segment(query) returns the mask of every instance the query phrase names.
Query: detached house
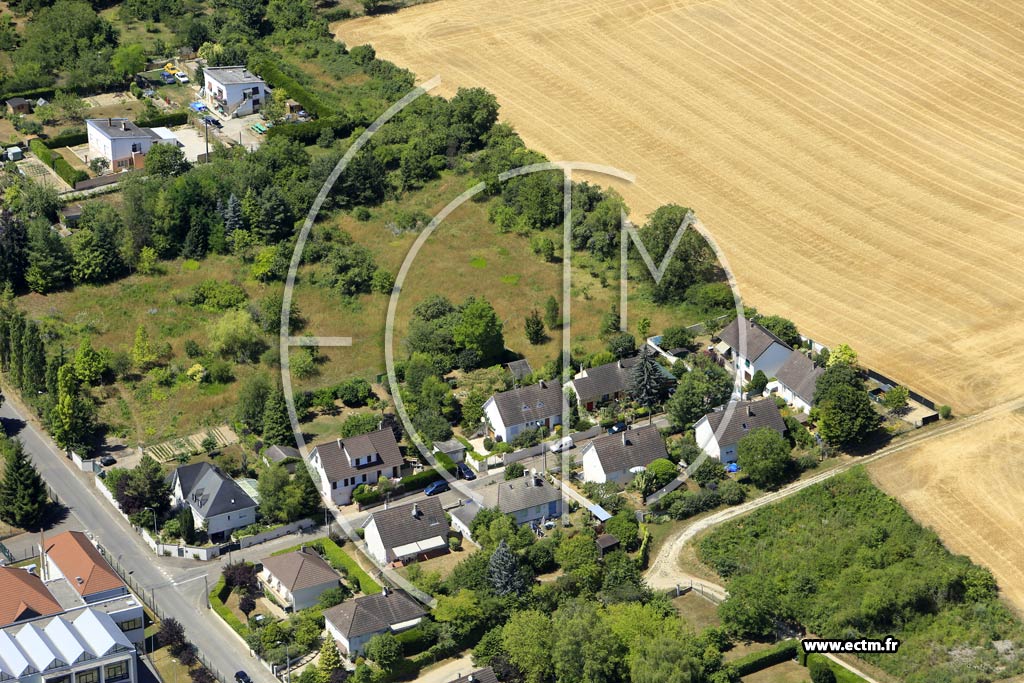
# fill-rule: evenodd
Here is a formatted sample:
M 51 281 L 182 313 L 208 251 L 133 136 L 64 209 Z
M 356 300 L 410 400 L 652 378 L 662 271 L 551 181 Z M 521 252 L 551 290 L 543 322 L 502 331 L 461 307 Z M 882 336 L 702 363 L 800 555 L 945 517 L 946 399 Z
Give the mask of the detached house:
M 765 427 L 771 428 L 783 436 L 786 430 L 785 423 L 773 398 L 766 398 L 753 401 L 736 401 L 730 404 L 733 408 L 730 413 L 729 406 L 723 406 L 701 418 L 695 425 L 695 436 L 697 444 L 711 457 L 723 463 L 732 463 L 737 461 L 737 443 L 752 430 Z
M 482 499 L 482 506 L 471 500 L 451 512 L 452 526 L 467 538 L 471 538 L 471 524 L 481 509 L 497 509 L 504 514 L 512 515 L 517 524 L 539 523 L 549 519 L 558 519 L 562 513 L 562 493 L 548 482 L 542 475 L 526 472 L 523 476 L 507 481 L 500 481 L 477 490 Z
M 378 564 L 383 565 L 399 562 L 404 563 L 427 558 L 448 552 L 448 541 L 449 525 L 443 508 L 439 499 L 435 497 L 421 501 L 374 512 L 366 523 L 364 536 L 368 553 Z
M 798 351 L 793 351 L 785 363 L 781 366 L 776 374 L 776 379 L 768 384 L 767 388 L 770 392 L 775 392 L 789 404 L 802 412 L 809 413 L 813 402 L 813 398 L 818 378 L 824 373 L 824 368 L 818 367 L 805 353 Z
M 632 373 L 639 360 L 639 355 L 599 366 L 585 369 L 578 373 L 569 384 L 577 395 L 579 405 L 592 412 L 605 403 L 626 398 L 632 388 Z M 655 364 L 663 376 L 666 384 L 675 384 L 675 379 L 661 364 Z
M 739 318 L 736 318 L 717 335 L 725 346 L 727 358 L 736 359 L 738 370 L 741 374 L 744 382 L 749 382 L 759 369 L 770 379 L 774 377 L 792 353 L 792 348 L 757 322 L 750 320 L 746 320 L 741 330 Z
M 260 580 L 266 588 L 294 611 L 307 608 L 316 604 L 321 594 L 328 590 L 339 587 L 339 576 L 325 560 L 312 548 L 305 547 L 296 551 L 266 558 L 261 561 L 263 568 L 259 575 Z
M 667 452 L 664 441 L 655 425 L 648 425 L 634 429 L 629 429 L 616 434 L 608 434 L 594 439 L 584 449 L 582 454 L 583 478 L 585 482 L 604 483 L 611 481 L 621 485 L 629 484 L 636 472 L 645 468 L 657 458 L 667 458 Z
M 491 436 L 499 441 L 509 442 L 524 431 L 541 427 L 548 430 L 561 423 L 563 411 L 567 406 L 560 383 L 541 380 L 536 384 L 518 388 L 495 394 L 484 403 L 483 410 L 488 423 Z
M 227 537 L 232 531 L 255 523 L 257 504 L 239 485 L 216 467 L 204 462 L 179 467 L 170 476 L 174 505 L 188 505 L 192 511 L 196 528 L 205 528 L 211 540 L 220 540 Z
M 154 144 L 164 144 L 181 145 L 176 137 L 167 128 L 143 128 L 125 118 L 87 119 L 87 133 L 90 158 L 104 158 L 109 162 L 111 171 L 119 171 L 131 168 L 144 168 L 144 157 Z
M 326 629 L 329 635 L 334 638 L 341 652 L 353 660 L 362 653 L 366 644 L 373 636 L 390 632 L 397 633 L 413 628 L 421 622 L 426 613 L 422 606 L 403 590 L 392 591 L 385 586 L 381 593 L 348 600 L 324 611 Z
M 381 478 L 398 479 L 403 460 L 393 429 L 387 428 L 365 434 L 325 443 L 315 447 L 310 456 L 310 463 L 318 474 L 322 492 L 337 505 L 347 505 L 351 503 L 353 490 L 361 484 L 373 485 Z
M 259 112 L 271 96 L 271 92 L 264 80 L 253 74 L 244 66 L 204 67 L 204 93 L 211 106 L 220 113 L 228 117 L 243 116 Z

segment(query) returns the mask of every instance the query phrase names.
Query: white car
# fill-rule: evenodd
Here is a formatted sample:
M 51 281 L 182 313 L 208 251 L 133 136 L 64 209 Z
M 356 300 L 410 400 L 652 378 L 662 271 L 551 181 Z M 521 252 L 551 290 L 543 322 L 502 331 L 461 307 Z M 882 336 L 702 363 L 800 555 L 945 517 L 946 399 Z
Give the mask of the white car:
M 565 437 L 553 442 L 550 448 L 551 452 L 560 453 L 568 450 L 574 448 L 574 443 L 572 437 Z
M 186 84 L 190 82 L 188 76 L 184 73 L 180 71 L 173 74 L 176 81 L 182 84 Z

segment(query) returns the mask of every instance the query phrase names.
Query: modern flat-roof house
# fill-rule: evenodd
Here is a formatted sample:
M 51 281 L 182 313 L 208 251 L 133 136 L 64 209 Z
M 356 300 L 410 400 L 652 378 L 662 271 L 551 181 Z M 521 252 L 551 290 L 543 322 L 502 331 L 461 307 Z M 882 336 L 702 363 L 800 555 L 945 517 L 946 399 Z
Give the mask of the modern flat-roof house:
M 98 609 L 84 607 L 55 616 L 40 617 L 31 621 L 5 627 L 0 633 L 0 680 L 13 680 L 31 683 L 133 683 L 137 680 L 136 647 L 114 622 L 111 616 Z
M 64 578 L 81 596 L 86 603 L 94 603 L 130 594 L 129 590 L 118 574 L 113 570 L 97 549 L 84 533 L 77 531 L 67 531 L 46 540 L 44 576 L 49 580 Z
M 321 594 L 330 589 L 339 587 L 339 576 L 323 558 L 312 547 L 305 547 L 292 552 L 266 558 L 261 561 L 263 568 L 258 577 L 263 585 L 294 611 L 307 608 L 316 604 Z
M 486 401 L 483 408 L 491 436 L 499 441 L 509 442 L 525 430 L 542 427 L 548 430 L 561 423 L 565 400 L 560 383 L 541 380 L 536 384 L 526 386 L 495 394 Z
M 319 476 L 321 491 L 337 505 L 347 505 L 351 503 L 353 490 L 361 484 L 373 485 L 381 478 L 398 479 L 403 459 L 392 429 L 386 428 L 377 431 L 324 443 L 316 446 L 310 456 L 310 463 Z
M 364 526 L 367 552 L 380 566 L 398 562 L 405 563 L 434 556 L 448 552 L 448 539 L 449 527 L 444 510 L 439 499 L 435 497 L 413 503 L 375 511 Z
M 582 451 L 583 480 L 587 482 L 600 483 L 613 482 L 624 485 L 630 482 L 636 473 L 658 458 L 667 458 L 667 452 L 664 441 L 655 425 L 647 425 L 634 429 L 628 429 L 616 434 L 608 434 L 595 438 Z
M 464 676 L 459 676 L 450 683 L 499 683 L 497 676 L 491 667 L 485 667 L 471 672 Z
M 419 624 L 426 613 L 422 606 L 403 590 L 391 590 L 385 587 L 381 593 L 348 600 L 324 611 L 326 630 L 337 642 L 340 652 L 353 659 L 362 653 L 366 644 L 373 636 L 389 632 L 398 633 L 412 628 Z
M 723 463 L 732 463 L 737 461 L 737 443 L 752 430 L 764 427 L 771 428 L 783 436 L 786 430 L 786 425 L 773 398 L 765 398 L 752 401 L 732 401 L 733 410 L 729 414 L 729 406 L 723 406 L 704 416 L 695 424 L 695 436 L 697 444 L 711 457 Z
M 639 361 L 639 355 L 591 368 L 587 368 L 576 374 L 569 384 L 577 395 L 578 404 L 587 410 L 592 411 L 609 402 L 626 398 L 631 390 L 633 369 Z M 661 365 L 656 365 L 667 383 L 675 384 L 675 377 Z
M 742 331 L 738 317 L 717 334 L 727 348 L 727 356 L 737 359 L 738 370 L 742 375 L 744 381 L 749 381 L 759 369 L 770 379 L 775 376 L 792 352 L 792 348 L 779 338 L 754 320 L 747 320 Z M 741 331 L 745 338 L 745 348 L 741 350 Z
M 0 627 L 43 616 L 48 616 L 60 613 L 65 610 L 47 588 L 41 578 L 23 568 L 11 567 L 0 567 Z
M 144 168 L 144 156 L 154 144 L 172 144 L 179 147 L 181 142 L 167 129 L 154 129 L 140 127 L 126 118 L 87 119 L 87 132 L 90 158 L 104 157 L 110 164 L 111 171 L 119 171 L 131 168 Z
M 205 528 L 212 541 L 228 537 L 232 531 L 255 523 L 257 504 L 237 483 L 212 464 L 202 462 L 179 467 L 170 476 L 174 505 L 188 505 L 192 510 L 196 528 Z
M 560 517 L 562 513 L 562 492 L 550 484 L 542 475 L 526 472 L 523 476 L 507 481 L 500 481 L 477 490 L 482 499 L 482 506 L 471 500 L 451 513 L 453 527 L 467 538 L 472 538 L 470 525 L 481 509 L 497 509 L 502 513 L 512 515 L 518 524 L 540 522 Z
M 776 393 L 797 410 L 809 414 L 813 402 L 813 398 L 818 378 L 824 373 L 824 368 L 816 366 L 812 360 L 802 351 L 793 351 L 790 356 L 777 372 L 773 381 L 769 382 L 766 390 Z
M 258 112 L 272 94 L 264 80 L 250 72 L 245 66 L 204 67 L 204 92 L 209 104 L 218 112 L 229 117 L 239 117 Z

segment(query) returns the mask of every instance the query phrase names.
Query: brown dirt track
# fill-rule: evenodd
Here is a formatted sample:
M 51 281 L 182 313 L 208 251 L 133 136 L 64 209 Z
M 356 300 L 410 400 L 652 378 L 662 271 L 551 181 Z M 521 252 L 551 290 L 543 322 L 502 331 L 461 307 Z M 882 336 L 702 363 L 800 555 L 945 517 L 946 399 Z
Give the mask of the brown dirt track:
M 1024 174 L 1020 171 L 1024 141 L 1024 6 L 1005 0 L 632 0 L 443 0 L 386 16 L 335 25 L 336 34 L 349 45 L 371 42 L 381 55 L 426 77 L 441 74 L 448 95 L 460 86 L 483 86 L 498 94 L 505 120 L 514 124 L 530 145 L 555 158 L 612 164 L 638 174 L 637 185 L 620 188 L 637 215 L 669 201 L 693 206 L 723 248 L 747 302 L 794 319 L 801 328 L 827 344 L 846 341 L 859 350 L 863 361 L 961 413 L 984 412 L 955 430 L 874 464 L 874 478 L 957 550 L 992 568 L 1011 602 L 1024 608 L 1024 476 L 1011 468 L 1024 437 L 1024 417 L 1001 407 L 1022 394 L 1024 323 Z

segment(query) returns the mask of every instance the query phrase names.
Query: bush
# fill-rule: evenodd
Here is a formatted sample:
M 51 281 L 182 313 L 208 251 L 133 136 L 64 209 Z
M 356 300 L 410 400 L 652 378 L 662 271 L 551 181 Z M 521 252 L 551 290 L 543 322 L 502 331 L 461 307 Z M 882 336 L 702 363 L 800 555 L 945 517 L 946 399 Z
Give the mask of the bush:
M 816 658 L 809 661 L 809 671 L 812 683 L 836 683 L 837 679 L 827 661 L 823 659 Z
M 746 495 L 746 488 L 742 485 L 735 481 L 729 480 L 721 484 L 717 490 L 723 504 L 732 506 L 741 504 L 745 501 Z
M 943 404 L 938 407 L 938 412 L 941 419 L 950 419 L 952 416 L 952 410 L 951 406 Z
M 518 463 L 513 463 L 505 467 L 504 474 L 504 479 L 507 481 L 522 477 L 524 476 L 525 468 L 522 464 L 517 462 Z
M 72 187 L 77 183 L 89 179 L 89 175 L 85 172 L 74 168 L 62 157 L 58 156 L 54 161 L 54 170 L 62 179 Z
M 795 640 L 788 640 L 767 649 L 749 654 L 733 661 L 732 664 L 739 676 L 746 676 L 763 670 L 777 664 L 795 659 L 799 643 Z
M 365 506 L 374 504 L 382 500 L 383 496 L 381 492 L 364 484 L 362 484 L 353 491 L 353 500 L 361 506 Z
M 66 132 L 45 140 L 43 144 L 50 149 L 54 149 L 79 145 L 87 143 L 88 139 L 88 134 L 84 131 L 79 132 Z

